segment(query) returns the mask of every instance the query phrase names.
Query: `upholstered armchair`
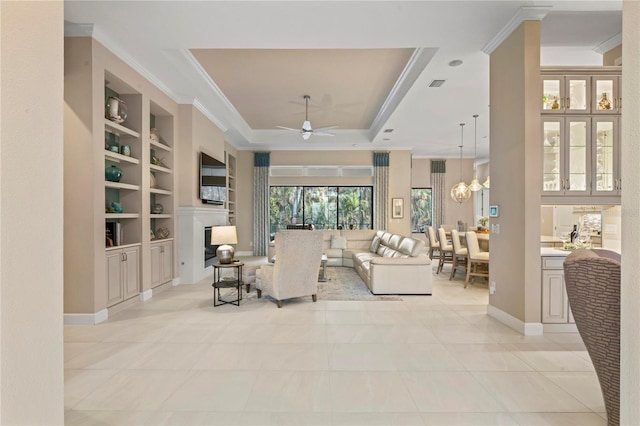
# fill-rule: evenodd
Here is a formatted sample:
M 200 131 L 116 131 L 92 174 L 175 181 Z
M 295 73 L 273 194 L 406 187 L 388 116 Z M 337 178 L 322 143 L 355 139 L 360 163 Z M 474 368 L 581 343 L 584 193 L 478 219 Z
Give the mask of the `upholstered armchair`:
M 580 249 L 572 252 L 564 261 L 565 283 L 570 306 L 578 329 L 592 361 L 599 381 L 603 396 L 609 425 L 619 425 L 620 383 L 620 300 L 621 258 L 619 254 L 608 250 L 594 250 Z
M 276 300 L 278 308 L 282 308 L 282 301 L 286 299 L 308 296 L 312 296 L 313 301 L 317 301 L 317 286 L 319 270 L 321 263 L 323 238 L 321 231 L 292 231 L 288 232 L 278 232 L 275 236 L 275 262 L 261 266 L 256 273 L 256 285 L 258 297 L 262 297 L 262 291 Z

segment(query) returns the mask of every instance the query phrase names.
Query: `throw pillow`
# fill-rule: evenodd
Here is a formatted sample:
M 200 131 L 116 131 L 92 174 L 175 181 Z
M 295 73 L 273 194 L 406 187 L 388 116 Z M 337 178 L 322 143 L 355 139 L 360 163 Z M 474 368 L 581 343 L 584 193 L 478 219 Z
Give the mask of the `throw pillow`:
M 376 236 L 372 241 L 370 248 L 370 252 L 375 253 L 377 253 L 378 249 L 380 245 L 380 237 Z
M 333 235 L 331 237 L 330 248 L 339 249 L 346 249 L 346 237 L 345 237 Z

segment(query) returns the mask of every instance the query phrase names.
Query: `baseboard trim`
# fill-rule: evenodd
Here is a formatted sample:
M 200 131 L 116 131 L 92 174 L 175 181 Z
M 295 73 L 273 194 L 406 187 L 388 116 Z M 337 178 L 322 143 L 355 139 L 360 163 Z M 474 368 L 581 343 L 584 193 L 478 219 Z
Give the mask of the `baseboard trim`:
M 494 306 L 489 304 L 487 307 L 487 314 L 493 318 L 513 329 L 526 336 L 542 336 L 544 331 L 542 323 L 526 323 L 499 309 Z
M 567 324 L 543 324 L 544 332 L 551 333 L 577 333 L 578 331 L 576 324 L 566 323 Z
M 180 277 L 177 277 L 172 280 L 172 286 L 177 286 L 181 284 L 181 280 Z
M 93 314 L 64 314 L 63 317 L 65 325 L 95 325 L 107 320 L 108 318 L 108 309 L 104 309 Z
M 139 294 L 139 300 L 143 302 L 144 302 L 152 298 L 153 296 L 153 291 L 154 290 L 150 289 Z

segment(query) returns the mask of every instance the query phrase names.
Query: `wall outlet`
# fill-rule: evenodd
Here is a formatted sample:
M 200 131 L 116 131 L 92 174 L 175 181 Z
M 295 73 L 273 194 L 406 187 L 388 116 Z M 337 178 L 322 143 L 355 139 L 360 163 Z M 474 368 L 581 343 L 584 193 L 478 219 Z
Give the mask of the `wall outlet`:
M 495 281 L 491 281 L 489 285 L 489 291 L 490 295 L 494 295 L 496 291 L 496 283 Z

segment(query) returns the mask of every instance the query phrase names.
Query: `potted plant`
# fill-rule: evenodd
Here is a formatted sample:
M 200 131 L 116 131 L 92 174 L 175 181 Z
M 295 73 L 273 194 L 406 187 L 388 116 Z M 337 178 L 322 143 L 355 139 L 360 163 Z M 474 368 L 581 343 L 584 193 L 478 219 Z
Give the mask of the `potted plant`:
M 488 230 L 486 227 L 488 223 L 489 219 L 489 217 L 485 216 L 478 216 L 478 223 L 479 225 L 477 229 L 478 232 L 488 232 Z

